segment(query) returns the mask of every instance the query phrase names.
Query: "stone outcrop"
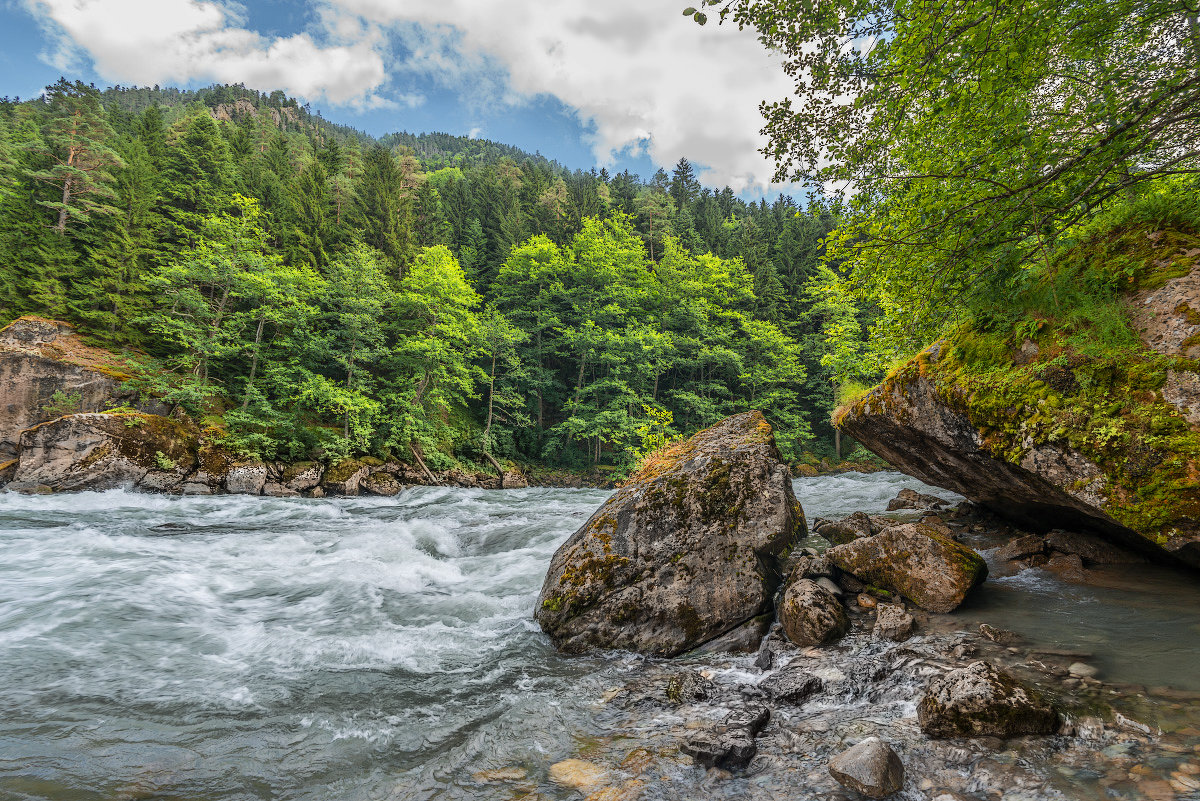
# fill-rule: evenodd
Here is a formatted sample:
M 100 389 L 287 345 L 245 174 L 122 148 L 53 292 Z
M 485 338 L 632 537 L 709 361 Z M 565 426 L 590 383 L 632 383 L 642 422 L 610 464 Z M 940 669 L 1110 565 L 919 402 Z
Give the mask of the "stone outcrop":
M 1052 734 L 1058 730 L 1060 723 L 1059 713 L 1035 692 L 987 662 L 980 661 L 932 679 L 918 707 L 918 721 L 921 728 L 929 737 L 940 738 L 993 736 L 1008 737 L 1027 735 Z
M 1091 531 L 1119 544 L 1200 567 L 1200 412 L 1200 269 L 1195 252 L 1181 254 L 1165 252 L 1148 266 L 1160 272 L 1184 270 L 1183 274 L 1127 297 L 1130 318 L 1148 350 L 1096 356 L 1075 351 L 1063 333 L 1048 325 L 1037 334 L 1041 345 L 1028 339 L 1010 351 L 1011 365 L 990 349 L 982 370 L 974 370 L 973 331 L 934 344 L 860 399 L 836 412 L 837 427 L 901 470 L 924 481 L 956 492 L 1027 529 L 1043 532 L 1054 528 Z
M 807 533 L 803 512 L 793 493 L 789 471 L 781 461 L 770 426 L 758 411 L 736 415 L 655 456 L 553 555 L 534 616 L 559 649 L 577 653 L 593 648 L 617 648 L 670 657 L 688 651 L 771 610 L 774 593 L 780 582 L 780 555 Z
M 987 577 L 987 566 L 982 557 L 969 548 L 946 538 L 930 527 L 917 523 L 891 527 L 872 537 L 861 539 L 832 548 L 826 552 L 826 558 L 842 570 L 865 583 L 897 593 L 923 609 L 939 613 L 949 613 L 961 604 L 969 592 Z
M 100 490 L 126 486 L 143 486 L 148 490 L 168 490 L 179 486 L 196 466 L 196 432 L 171 418 L 137 413 L 116 414 L 79 414 L 61 417 L 26 430 L 21 436 L 19 457 L 14 475 L 7 488 L 20 491 L 55 491 Z
M 831 759 L 828 771 L 839 783 L 871 799 L 882 799 L 897 792 L 902 788 L 904 780 L 904 766 L 898 754 L 888 745 L 877 738 L 870 737 Z
M 122 379 L 129 377 L 117 372 L 114 355 L 86 346 L 68 324 L 35 317 L 22 317 L 0 331 L 0 464 L 16 457 L 21 432 L 47 420 L 64 414 L 82 412 L 99 412 L 117 406 L 135 403 L 135 394 L 123 386 Z M 55 408 L 56 393 L 65 408 Z

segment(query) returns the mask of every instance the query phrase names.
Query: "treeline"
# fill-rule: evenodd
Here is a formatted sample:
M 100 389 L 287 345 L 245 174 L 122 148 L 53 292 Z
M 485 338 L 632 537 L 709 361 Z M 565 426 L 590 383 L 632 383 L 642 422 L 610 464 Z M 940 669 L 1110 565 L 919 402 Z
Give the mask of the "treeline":
M 776 426 L 785 452 L 826 446 L 832 395 L 824 332 L 840 315 L 820 289 L 822 241 L 835 222 L 830 212 L 801 210 L 790 198 L 754 204 L 700 186 L 687 160 L 644 181 L 634 174 L 575 171 L 504 145 L 442 134 L 393 134 L 380 141 L 322 119 L 288 98 L 229 85 L 202 90 L 96 88 L 62 80 L 36 101 L 0 101 L 0 317 L 34 313 L 70 320 L 95 341 L 136 355 L 146 390 L 166 397 L 240 450 L 270 459 L 374 453 L 435 463 L 513 457 L 570 465 L 627 465 L 646 450 L 739 410 L 761 407 Z

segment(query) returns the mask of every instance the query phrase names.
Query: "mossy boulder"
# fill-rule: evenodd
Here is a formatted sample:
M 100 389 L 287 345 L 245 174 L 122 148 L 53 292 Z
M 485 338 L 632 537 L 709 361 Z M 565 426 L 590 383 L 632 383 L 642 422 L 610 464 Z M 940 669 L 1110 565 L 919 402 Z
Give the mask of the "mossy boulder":
M 897 593 L 922 608 L 936 613 L 948 613 L 958 607 L 972 589 L 986 579 L 988 572 L 986 563 L 980 555 L 971 549 L 943 536 L 931 527 L 921 524 L 904 524 L 888 528 L 876 535 L 831 548 L 825 554 L 826 558 L 840 569 L 866 584 Z
M 1025 528 L 1042 531 L 1058 528 L 1090 531 L 1123 545 L 1200 567 L 1200 423 L 1190 419 L 1191 407 L 1173 403 L 1171 389 L 1182 372 L 1194 375 L 1200 365 L 1179 355 L 1146 350 L 1094 355 L 1077 352 L 1050 333 L 1034 360 L 1018 364 L 1015 354 L 979 357 L 982 334 L 963 332 L 924 351 L 860 399 L 836 412 L 835 421 L 839 428 L 901 470 L 928 483 L 952 490 Z
M 359 494 L 361 483 L 371 473 L 371 466 L 362 460 L 354 459 L 345 459 L 326 469 L 321 479 L 321 485 L 326 495 L 336 495 L 355 496 Z
M 779 610 L 779 621 L 788 639 L 796 645 L 810 646 L 831 644 L 845 636 L 850 628 L 849 620 L 838 596 L 817 582 L 809 579 L 802 579 L 789 585 L 784 593 Z
M 918 704 L 918 722 L 923 732 L 932 738 L 975 737 L 992 736 L 1005 738 L 1026 735 L 1042 735 L 1055 733 L 1060 725 L 1060 717 L 1054 707 L 1033 690 L 987 662 L 979 661 L 964 668 L 951 671 L 930 681 L 925 695 Z
M 673 656 L 691 650 L 772 609 L 772 599 L 780 581 L 781 555 L 807 533 L 803 512 L 793 493 L 789 471 L 780 459 L 771 428 L 759 412 L 748 412 L 730 418 L 654 456 L 553 555 L 534 617 L 561 651 L 580 652 L 595 648 L 618 648 L 661 656 Z
M 18 464 L 8 489 L 22 491 L 43 487 L 56 491 L 103 490 L 123 486 L 145 486 L 149 491 L 175 487 L 198 463 L 197 453 L 198 431 L 172 418 L 140 413 L 78 414 L 61 417 L 22 432 Z

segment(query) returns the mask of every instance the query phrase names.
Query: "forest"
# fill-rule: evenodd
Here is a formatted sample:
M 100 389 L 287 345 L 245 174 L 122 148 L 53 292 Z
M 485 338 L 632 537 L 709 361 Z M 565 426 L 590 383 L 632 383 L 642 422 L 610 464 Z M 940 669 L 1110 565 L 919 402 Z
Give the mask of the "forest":
M 0 322 L 29 313 L 69 321 L 93 343 L 120 353 L 136 387 L 186 415 L 227 448 L 257 459 L 422 458 L 436 468 L 509 459 L 573 468 L 627 469 L 647 452 L 740 410 L 761 408 L 773 424 L 786 457 L 833 448 L 829 417 L 836 395 L 827 331 L 861 337 L 859 314 L 824 290 L 838 275 L 824 257 L 825 238 L 836 225 L 836 206 L 801 207 L 790 197 L 747 204 L 730 190 L 701 187 L 687 158 L 645 180 L 628 172 L 571 171 L 546 158 L 493 142 L 441 134 L 393 134 L 377 139 L 328 121 L 282 93 L 219 85 L 197 91 L 91 86 L 62 79 L 36 100 L 0 100 Z

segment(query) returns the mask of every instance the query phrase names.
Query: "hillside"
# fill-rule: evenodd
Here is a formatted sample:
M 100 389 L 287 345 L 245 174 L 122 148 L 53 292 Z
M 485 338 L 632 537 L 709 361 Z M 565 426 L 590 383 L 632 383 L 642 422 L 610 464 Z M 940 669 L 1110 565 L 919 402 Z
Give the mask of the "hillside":
M 699 185 L 687 160 L 652 177 L 575 171 L 504 144 L 439 134 L 393 134 L 376 141 L 282 95 L 225 85 L 194 91 L 116 87 L 103 91 L 63 80 L 41 100 L 0 104 L 0 319 L 32 314 L 70 323 L 91 342 L 137 362 L 138 389 L 216 433 L 228 449 L 261 459 L 427 458 L 435 468 L 492 463 L 499 458 L 624 472 L 646 451 L 739 411 L 760 407 L 776 427 L 785 454 L 831 446 L 832 385 L 823 363 L 825 310 L 806 290 L 835 219 L 825 210 L 800 210 L 790 198 L 756 205 Z

